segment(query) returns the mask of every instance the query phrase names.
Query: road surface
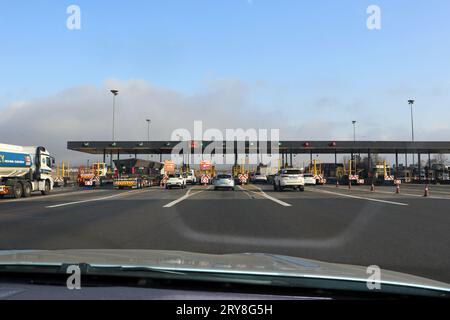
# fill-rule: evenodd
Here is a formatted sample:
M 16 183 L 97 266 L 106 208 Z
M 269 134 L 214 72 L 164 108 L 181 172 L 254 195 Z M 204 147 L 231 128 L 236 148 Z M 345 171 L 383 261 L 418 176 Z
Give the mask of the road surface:
M 395 187 L 379 187 L 372 193 L 367 186 L 349 187 L 321 186 L 307 187 L 305 192 L 294 191 L 274 192 L 269 185 L 249 185 L 238 188 L 234 191 L 214 191 L 211 187 L 193 186 L 183 190 L 167 190 L 157 187 L 142 190 L 122 191 L 108 189 L 88 190 L 64 190 L 46 197 L 37 195 L 27 199 L 0 199 L 0 249 L 149 249 L 178 250 L 207 253 L 227 253 L 258 252 L 282 254 L 331 262 L 354 264 L 366 266 L 377 265 L 383 268 L 423 276 L 450 283 L 450 188 L 443 186 L 430 186 L 430 197 L 423 197 L 423 186 L 401 186 L 401 194 L 395 194 Z

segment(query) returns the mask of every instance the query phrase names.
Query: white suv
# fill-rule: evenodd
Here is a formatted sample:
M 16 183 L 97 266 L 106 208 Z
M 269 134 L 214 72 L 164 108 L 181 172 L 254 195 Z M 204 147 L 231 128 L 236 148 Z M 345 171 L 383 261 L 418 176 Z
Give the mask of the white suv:
M 193 170 L 186 172 L 186 183 L 195 184 L 197 183 L 197 179 L 194 173 L 194 170 Z
M 273 185 L 275 191 L 282 191 L 286 188 L 291 188 L 295 190 L 304 191 L 305 182 L 300 169 L 286 168 L 288 169 L 282 169 L 275 175 Z
M 179 173 L 169 174 L 165 187 L 166 189 L 170 189 L 174 187 L 177 187 L 182 189 L 186 188 L 186 180 L 184 176 L 183 178 L 183 175 Z

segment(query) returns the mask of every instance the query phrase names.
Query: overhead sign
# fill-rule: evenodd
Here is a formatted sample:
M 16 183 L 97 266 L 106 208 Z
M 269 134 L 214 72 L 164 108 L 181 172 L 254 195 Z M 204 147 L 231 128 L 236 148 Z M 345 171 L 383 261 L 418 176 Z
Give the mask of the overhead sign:
M 175 163 L 173 161 L 169 160 L 165 160 L 164 163 L 164 171 L 167 172 L 174 172 L 175 170 Z
M 200 164 L 200 170 L 204 171 L 211 170 L 212 166 L 211 161 L 201 161 Z

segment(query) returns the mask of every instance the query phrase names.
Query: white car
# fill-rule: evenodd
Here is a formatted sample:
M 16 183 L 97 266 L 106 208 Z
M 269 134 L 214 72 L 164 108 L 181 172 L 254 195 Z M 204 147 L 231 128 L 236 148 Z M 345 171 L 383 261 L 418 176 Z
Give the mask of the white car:
M 213 181 L 214 190 L 223 189 L 235 190 L 235 182 L 231 174 L 219 174 Z
M 195 175 L 194 174 L 193 170 L 191 171 L 186 173 L 186 183 L 195 184 L 197 183 L 197 179 Z
M 313 174 L 309 173 L 305 173 L 304 175 L 303 173 L 303 177 L 304 179 L 305 185 L 316 185 L 316 181 L 317 182 Z
M 168 175 L 168 179 L 166 182 L 165 188 L 168 189 L 172 189 L 173 187 L 177 187 L 182 189 L 186 188 L 186 179 L 182 174 L 178 173 L 173 173 L 175 174 L 170 174 Z
M 299 169 L 287 168 L 289 169 L 282 169 L 275 175 L 273 185 L 275 191 L 282 191 L 287 188 L 290 188 L 295 190 L 304 191 L 305 181 Z
M 262 174 L 256 173 L 251 177 L 251 182 L 256 183 L 267 183 L 267 176 Z

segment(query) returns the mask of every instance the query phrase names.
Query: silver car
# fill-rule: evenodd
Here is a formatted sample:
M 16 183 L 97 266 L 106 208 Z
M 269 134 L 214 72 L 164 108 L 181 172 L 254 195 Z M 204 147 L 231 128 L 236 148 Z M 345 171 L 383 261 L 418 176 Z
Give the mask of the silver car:
M 219 174 L 213 181 L 214 190 L 223 189 L 235 190 L 235 183 L 233 178 L 231 174 Z

